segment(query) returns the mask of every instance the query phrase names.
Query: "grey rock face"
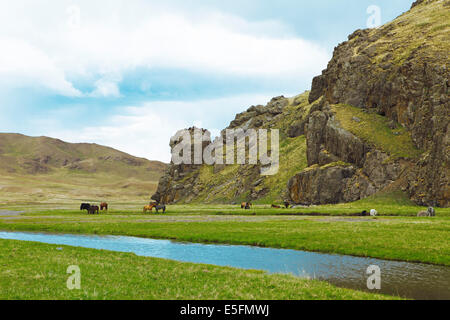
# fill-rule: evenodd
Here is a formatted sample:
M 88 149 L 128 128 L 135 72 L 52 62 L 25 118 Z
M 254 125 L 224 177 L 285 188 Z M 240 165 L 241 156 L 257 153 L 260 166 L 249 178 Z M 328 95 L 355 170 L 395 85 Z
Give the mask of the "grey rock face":
M 317 168 L 302 172 L 293 177 L 288 183 L 288 187 L 290 200 L 297 204 L 317 204 L 315 205 L 323 204 L 338 203 L 346 200 L 344 196 L 347 183 L 355 173 L 355 168 L 351 166 L 350 167 L 334 166 L 335 167 Z

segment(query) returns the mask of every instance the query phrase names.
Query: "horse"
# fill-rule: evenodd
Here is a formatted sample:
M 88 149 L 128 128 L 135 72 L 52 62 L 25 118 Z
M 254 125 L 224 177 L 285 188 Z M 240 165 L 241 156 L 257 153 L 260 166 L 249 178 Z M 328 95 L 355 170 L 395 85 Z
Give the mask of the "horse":
M 162 210 L 164 214 L 166 211 L 166 206 L 164 205 L 156 205 L 155 208 L 157 213 L 159 213 L 159 210 Z
M 90 206 L 88 210 L 88 214 L 95 214 L 95 213 L 99 214 L 99 212 L 100 208 L 97 206 Z
M 88 203 L 82 203 L 80 207 L 80 210 L 89 210 L 90 206 L 90 204 Z
M 370 216 L 374 217 L 378 215 L 378 214 L 377 210 L 373 209 L 370 211 Z
M 244 209 L 249 210 L 251 208 L 252 204 L 251 202 L 245 202 L 241 203 L 241 209 Z
M 289 201 L 284 201 L 284 205 L 286 209 L 289 209 L 290 205 Z
M 272 208 L 281 209 L 281 206 L 273 204 L 272 204 L 271 208 L 272 206 Z
M 152 212 L 153 208 L 157 206 L 157 204 L 155 203 L 150 203 L 150 205 L 148 205 L 143 208 L 143 212 L 146 213 L 148 211 Z
M 108 204 L 106 202 L 102 202 L 100 205 L 100 209 L 102 212 L 104 208 L 107 212 L 108 210 Z
M 435 215 L 435 209 L 431 207 L 430 207 L 426 210 L 428 211 L 423 211 L 419 212 L 417 216 L 420 217 L 434 217 Z

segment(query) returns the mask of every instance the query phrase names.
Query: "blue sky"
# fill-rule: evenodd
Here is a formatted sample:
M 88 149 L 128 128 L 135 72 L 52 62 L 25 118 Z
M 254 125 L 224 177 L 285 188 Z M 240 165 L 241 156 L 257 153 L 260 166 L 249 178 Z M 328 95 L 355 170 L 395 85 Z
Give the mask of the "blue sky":
M 72 142 L 93 142 L 114 147 L 138 156 L 165 161 L 170 159 L 168 144 L 169 138 L 178 129 L 193 125 L 202 126 L 216 132 L 226 126 L 236 114 L 255 104 L 264 104 L 273 96 L 298 94 L 310 88 L 312 77 L 325 68 L 335 46 L 346 39 L 355 29 L 367 27 L 367 21 L 375 12 L 367 9 L 377 5 L 380 15 L 380 24 L 389 21 L 409 9 L 412 0 L 385 0 L 381 1 L 349 0 L 318 0 L 314 1 L 282 0 L 275 1 L 263 0 L 170 0 L 166 1 L 120 0 L 99 1 L 75 0 L 19 0 L 0 2 L 0 132 L 18 132 L 35 136 L 46 135 Z

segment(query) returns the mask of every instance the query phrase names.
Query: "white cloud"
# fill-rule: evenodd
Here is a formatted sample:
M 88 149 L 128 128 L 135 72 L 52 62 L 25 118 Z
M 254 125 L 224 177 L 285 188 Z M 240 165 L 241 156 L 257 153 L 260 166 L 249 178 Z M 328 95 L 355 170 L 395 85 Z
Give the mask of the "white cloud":
M 74 88 L 71 83 L 66 80 L 63 70 L 57 68 L 52 60 L 42 51 L 26 42 L 19 39 L 9 38 L 0 36 L 0 82 L 2 85 L 27 86 L 37 84 L 53 90 L 67 96 L 80 96 L 81 92 Z
M 12 77 L 27 84 L 36 83 L 68 96 L 80 95 L 67 79 L 76 78 L 94 79 L 103 74 L 119 74 L 139 68 L 176 68 L 197 72 L 265 77 L 276 79 L 291 77 L 311 77 L 320 72 L 329 59 L 326 50 L 313 43 L 291 35 L 287 27 L 276 21 L 250 22 L 238 17 L 216 12 L 204 12 L 196 14 L 171 8 L 164 8 L 143 0 L 97 2 L 82 0 L 76 2 L 76 7 L 71 0 L 54 1 L 44 0 L 20 0 L 16 1 L 1 1 L 0 6 L 0 38 L 14 40 L 4 40 L 8 50 L 0 50 L 0 78 Z M 92 94 L 98 96 L 120 96 L 117 80 L 100 79 L 91 84 L 96 88 Z
M 111 78 L 105 77 L 100 79 L 95 82 L 95 90 L 89 95 L 92 97 L 119 97 L 121 96 L 120 91 L 118 84 L 119 83 L 121 79 L 119 78 Z

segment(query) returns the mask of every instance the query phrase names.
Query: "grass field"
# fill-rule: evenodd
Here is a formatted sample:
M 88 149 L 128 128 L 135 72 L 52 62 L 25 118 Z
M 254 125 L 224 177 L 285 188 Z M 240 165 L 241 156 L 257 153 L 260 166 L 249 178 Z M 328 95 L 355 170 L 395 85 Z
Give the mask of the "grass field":
M 16 205 L 23 208 L 31 204 L 38 206 L 46 203 L 50 203 L 55 206 L 59 204 L 86 201 L 99 202 L 105 199 L 115 199 L 119 201 L 139 201 L 139 199 L 148 198 L 149 200 L 151 194 L 156 191 L 158 181 L 158 177 L 147 180 L 130 177 L 125 178 L 106 173 L 97 173 L 93 174 L 68 172 L 67 170 L 59 170 L 52 173 L 44 175 L 11 175 L 0 173 L 0 207 L 12 207 Z
M 0 299 L 110 299 L 130 299 L 207 300 L 213 299 L 226 300 L 242 299 L 249 300 L 329 300 L 393 299 L 394 297 L 373 294 L 335 287 L 324 282 L 300 279 L 289 275 L 269 275 L 263 272 L 178 262 L 152 258 L 140 257 L 133 254 L 25 242 L 0 240 Z M 78 265 L 81 272 L 81 290 L 68 290 L 65 283 L 70 275 L 65 272 L 70 265 Z

